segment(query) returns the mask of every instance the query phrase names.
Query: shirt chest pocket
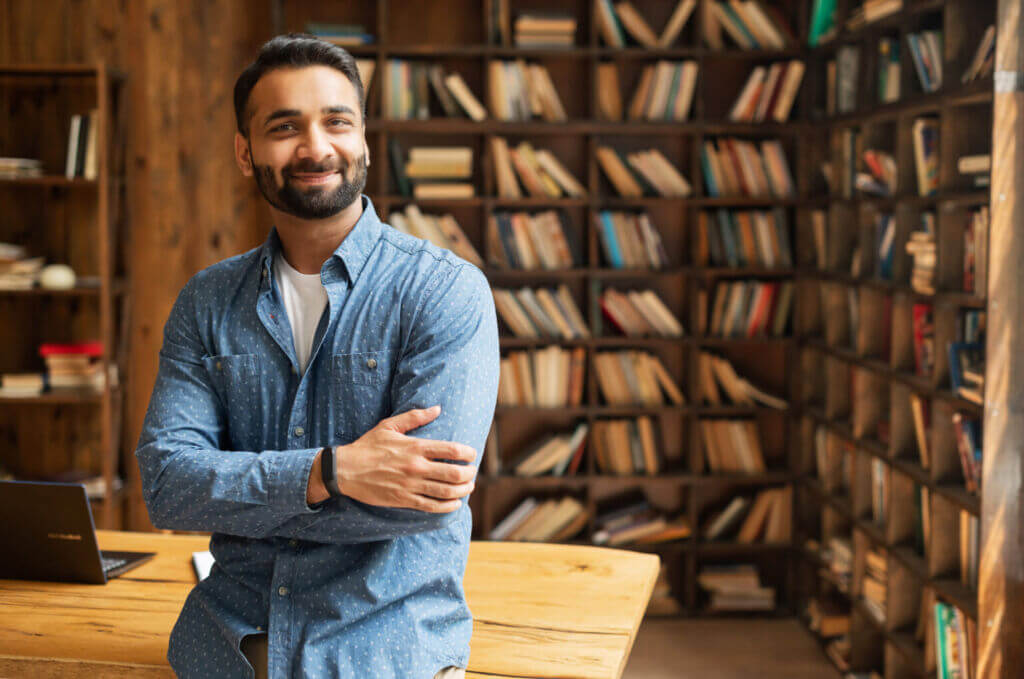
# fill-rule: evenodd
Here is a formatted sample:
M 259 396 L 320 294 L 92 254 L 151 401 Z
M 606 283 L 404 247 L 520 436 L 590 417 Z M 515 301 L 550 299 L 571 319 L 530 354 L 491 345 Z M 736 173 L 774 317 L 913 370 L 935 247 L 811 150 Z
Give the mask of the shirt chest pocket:
M 388 350 L 377 351 L 337 354 L 332 357 L 332 391 L 337 414 L 336 432 L 346 443 L 356 440 L 372 428 L 382 419 L 390 415 L 390 392 L 392 360 Z
M 258 442 L 261 436 L 261 419 L 259 374 L 256 353 L 242 355 L 222 355 L 206 357 L 202 359 L 218 398 L 224 409 L 224 414 L 227 427 L 226 438 L 228 449 L 239 450 L 259 449 Z

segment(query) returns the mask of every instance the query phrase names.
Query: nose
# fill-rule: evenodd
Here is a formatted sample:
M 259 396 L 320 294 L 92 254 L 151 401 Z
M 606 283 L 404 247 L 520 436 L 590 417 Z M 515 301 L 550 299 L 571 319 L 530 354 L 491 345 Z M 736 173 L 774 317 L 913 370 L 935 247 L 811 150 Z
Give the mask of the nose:
M 332 154 L 332 149 L 329 138 L 325 130 L 320 125 L 312 125 L 307 128 L 306 133 L 302 142 L 296 150 L 298 158 L 309 159 L 315 163 L 320 164 Z

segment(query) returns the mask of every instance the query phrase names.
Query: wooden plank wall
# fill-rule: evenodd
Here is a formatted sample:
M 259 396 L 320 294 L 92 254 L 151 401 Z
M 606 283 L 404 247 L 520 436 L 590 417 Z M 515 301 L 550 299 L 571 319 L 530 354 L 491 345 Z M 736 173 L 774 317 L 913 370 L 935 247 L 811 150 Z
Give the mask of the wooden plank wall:
M 238 74 L 252 59 L 260 44 L 272 35 L 270 3 L 233 0 L 0 0 L 0 63 L 90 62 L 101 59 L 129 74 L 127 212 L 130 230 L 131 356 L 126 383 L 125 446 L 134 449 L 154 381 L 163 325 L 179 290 L 193 273 L 208 265 L 261 243 L 270 224 L 254 186 L 238 172 L 233 159 L 234 114 L 231 92 Z M 135 498 L 125 527 L 149 528 L 144 508 Z

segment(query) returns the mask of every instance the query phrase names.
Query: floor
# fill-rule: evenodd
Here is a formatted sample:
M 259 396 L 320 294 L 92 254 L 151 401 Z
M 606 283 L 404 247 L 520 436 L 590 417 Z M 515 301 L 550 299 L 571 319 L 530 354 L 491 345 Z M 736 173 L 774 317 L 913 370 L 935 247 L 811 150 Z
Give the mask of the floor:
M 696 619 L 649 618 L 642 623 L 622 679 L 750 679 L 839 679 L 839 675 L 813 638 L 795 618 L 765 619 Z

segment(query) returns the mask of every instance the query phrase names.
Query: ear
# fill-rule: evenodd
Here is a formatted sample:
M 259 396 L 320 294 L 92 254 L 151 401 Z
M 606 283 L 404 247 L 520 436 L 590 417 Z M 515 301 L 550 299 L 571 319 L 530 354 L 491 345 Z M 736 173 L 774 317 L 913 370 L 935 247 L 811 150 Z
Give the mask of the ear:
M 244 176 L 250 177 L 254 175 L 253 165 L 253 161 L 250 154 L 249 145 L 246 138 L 240 133 L 236 132 L 234 140 L 234 145 L 235 159 L 238 166 Z
M 368 145 L 364 136 L 364 153 L 366 160 L 366 166 L 369 167 L 370 165 L 371 158 Z

